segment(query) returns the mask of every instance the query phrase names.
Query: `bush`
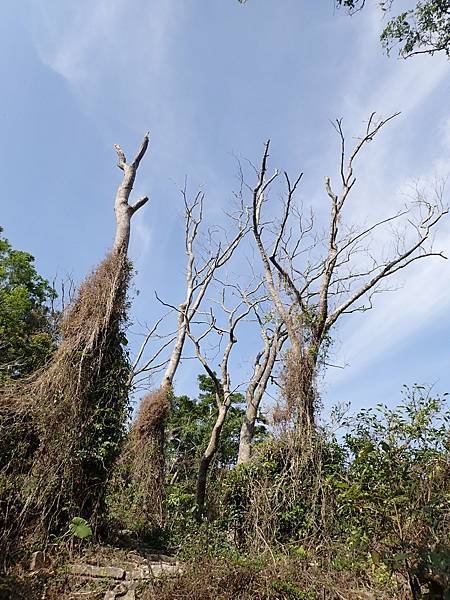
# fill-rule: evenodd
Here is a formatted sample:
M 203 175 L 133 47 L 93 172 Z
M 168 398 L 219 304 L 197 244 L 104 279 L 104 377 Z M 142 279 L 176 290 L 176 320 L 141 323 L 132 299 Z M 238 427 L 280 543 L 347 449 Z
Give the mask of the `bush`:
M 358 572 L 370 572 L 381 581 L 390 581 L 396 572 L 408 581 L 412 590 L 417 596 L 424 585 L 430 593 L 449 587 L 450 548 L 450 462 L 448 425 L 450 418 L 444 399 L 434 398 L 422 386 L 415 386 L 411 390 L 405 389 L 405 402 L 393 410 L 381 404 L 375 409 L 364 410 L 346 423 L 347 431 L 341 443 L 322 432 L 312 437 L 301 446 L 287 438 L 262 445 L 253 462 L 230 471 L 225 483 L 223 517 L 227 521 L 236 544 L 242 551 L 273 552 L 290 546 L 329 562 L 330 568 Z

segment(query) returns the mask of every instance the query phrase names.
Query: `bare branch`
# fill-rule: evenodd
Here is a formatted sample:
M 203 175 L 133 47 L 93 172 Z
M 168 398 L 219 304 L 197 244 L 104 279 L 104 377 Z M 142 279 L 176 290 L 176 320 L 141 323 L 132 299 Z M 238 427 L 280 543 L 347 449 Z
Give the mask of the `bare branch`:
M 114 146 L 119 159 L 118 166 L 123 172 L 122 180 L 117 189 L 115 200 L 116 230 L 116 234 L 114 244 L 114 250 L 118 252 L 126 251 L 128 248 L 130 233 L 130 224 L 132 215 L 147 202 L 148 198 L 144 197 L 137 201 L 134 205 L 130 206 L 129 201 L 130 195 L 132 191 L 138 167 L 148 147 L 148 135 L 146 135 L 133 162 L 129 165 L 126 161 L 125 153 L 119 145 Z
M 120 145 L 116 144 L 115 143 L 114 147 L 118 156 L 119 161 L 117 166 L 122 170 L 124 170 L 126 165 L 126 158 L 124 153 Z
M 141 161 L 147 150 L 149 142 L 149 132 L 147 132 L 144 137 L 140 147 L 132 163 L 132 166 L 136 169 L 138 168 Z
M 140 198 L 135 204 L 130 206 L 131 214 L 133 214 L 148 202 L 148 200 L 149 200 L 147 196 Z

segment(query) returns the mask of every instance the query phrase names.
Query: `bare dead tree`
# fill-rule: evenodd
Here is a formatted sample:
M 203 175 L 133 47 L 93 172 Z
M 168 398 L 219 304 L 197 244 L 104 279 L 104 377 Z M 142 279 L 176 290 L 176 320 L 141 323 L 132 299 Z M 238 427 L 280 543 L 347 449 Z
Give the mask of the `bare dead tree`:
M 271 175 L 267 174 L 270 142 L 266 142 L 256 185 L 252 190 L 252 224 L 253 234 L 262 262 L 266 283 L 273 303 L 288 332 L 290 348 L 287 354 L 284 388 L 287 406 L 299 428 L 312 428 L 315 422 L 315 378 L 326 351 L 330 330 L 341 316 L 370 309 L 374 295 L 385 289 L 383 285 L 386 279 L 420 259 L 436 256 L 446 258 L 442 252 L 433 251 L 433 230 L 449 209 L 443 204 L 443 187 L 436 189 L 434 198 L 430 200 L 424 194 L 417 194 L 413 202 L 401 210 L 362 228 L 343 225 L 346 202 L 356 183 L 354 171 L 355 162 L 367 145 L 396 114 L 378 122 L 372 113 L 364 133 L 351 152 L 347 153 L 342 121 L 337 119 L 335 126 L 340 142 L 340 187 L 336 191 L 328 176 L 325 180 L 325 188 L 330 204 L 329 224 L 325 238 L 318 235 L 313 216 L 307 219 L 295 202 L 295 196 L 302 174 L 293 181 L 284 173 L 286 191 L 281 219 L 264 222 L 261 215 L 270 187 L 280 174 L 277 170 Z M 373 246 L 374 232 L 388 231 L 391 250 L 380 255 Z M 403 225 L 404 229 L 391 230 L 396 223 Z M 297 219 L 296 230 L 291 223 L 293 219 Z
M 164 490 L 165 468 L 164 454 L 165 442 L 165 426 L 170 413 L 170 400 L 174 377 L 181 362 L 188 330 L 204 299 L 206 293 L 215 275 L 230 259 L 249 229 L 249 214 L 240 210 L 235 218 L 235 233 L 232 237 L 216 242 L 214 232 L 210 230 L 206 233 L 205 244 L 201 244 L 204 196 L 203 192 L 198 192 L 193 201 L 188 201 L 186 186 L 182 191 L 185 214 L 185 250 L 187 258 L 186 275 L 186 292 L 184 300 L 177 306 L 167 303 L 155 295 L 162 305 L 177 314 L 177 323 L 175 332 L 162 336 L 156 332 L 164 317 L 157 321 L 147 334 L 133 364 L 133 369 L 130 379 L 130 384 L 139 384 L 144 379 L 163 371 L 162 381 L 158 389 L 152 391 L 143 398 L 131 432 L 134 448 L 139 447 L 141 453 L 145 454 L 148 467 L 146 473 L 140 462 L 135 471 L 144 488 L 142 492 L 146 505 L 152 511 L 157 506 L 156 524 L 162 525 L 165 514 Z M 150 340 L 156 340 L 159 344 L 151 356 L 146 356 L 146 350 Z
M 177 306 L 164 301 L 156 294 L 157 300 L 172 313 L 177 313 L 177 324 L 174 332 L 163 335 L 158 334 L 158 329 L 168 314 L 160 318 L 150 327 L 138 351 L 133 364 L 131 379 L 134 383 L 147 372 L 153 376 L 162 369 L 164 373 L 159 387 L 169 390 L 172 386 L 174 378 L 181 361 L 189 324 L 198 312 L 207 291 L 216 274 L 232 257 L 243 238 L 249 231 L 249 213 L 242 210 L 235 215 L 228 215 L 234 220 L 235 232 L 233 236 L 222 241 L 215 241 L 215 232 L 210 230 L 205 234 L 200 230 L 204 217 L 204 193 L 199 191 L 191 202 L 188 198 L 186 185 L 181 192 L 183 200 L 185 217 L 185 251 L 187 259 L 185 285 L 185 296 L 182 302 Z M 149 356 L 145 355 L 150 341 L 156 341 L 157 349 Z M 170 351 L 167 357 L 167 351 L 170 347 Z
M 201 456 L 197 480 L 196 500 L 197 506 L 197 517 L 200 521 L 204 514 L 208 472 L 211 464 L 217 452 L 221 433 L 229 410 L 238 387 L 233 388 L 231 383 L 230 364 L 230 357 L 233 349 L 238 340 L 236 336 L 236 330 L 238 326 L 261 301 L 261 298 L 255 298 L 254 295 L 262 285 L 260 281 L 253 289 L 239 290 L 241 297 L 233 308 L 227 307 L 225 299 L 226 293 L 226 286 L 222 289 L 220 306 L 222 311 L 227 315 L 227 323 L 224 327 L 220 327 L 212 309 L 209 315 L 209 324 L 203 333 L 197 336 L 193 333 L 190 322 L 188 326 L 187 333 L 194 346 L 197 357 L 207 374 L 213 382 L 217 412 L 216 419 L 211 431 L 209 441 Z M 202 348 L 202 341 L 212 333 L 217 334 L 225 339 L 225 345 L 219 366 L 220 377 L 218 376 Z
M 236 224 L 236 233 L 231 239 L 215 244 L 212 233 L 208 234 L 206 255 L 199 259 L 200 252 L 194 248 L 203 218 L 203 212 L 204 196 L 203 192 L 198 192 L 193 202 L 189 203 L 185 187 L 182 192 L 185 210 L 185 250 L 187 258 L 186 281 L 186 293 L 184 301 L 177 307 L 178 317 L 177 333 L 175 341 L 162 382 L 161 386 L 167 388 L 172 386 L 174 377 L 180 362 L 189 326 L 193 318 L 197 312 L 215 275 L 231 258 L 243 238 L 249 230 L 249 213 L 242 212 L 235 218 Z

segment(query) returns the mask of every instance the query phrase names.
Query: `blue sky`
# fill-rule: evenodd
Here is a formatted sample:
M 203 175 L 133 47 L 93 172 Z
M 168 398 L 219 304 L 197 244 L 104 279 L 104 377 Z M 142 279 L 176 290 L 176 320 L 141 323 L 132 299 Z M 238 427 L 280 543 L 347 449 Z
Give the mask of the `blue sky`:
M 3 84 L 0 105 L 1 223 L 13 246 L 35 254 L 40 272 L 49 278 L 71 274 L 78 282 L 102 257 L 113 241 L 113 195 L 120 176 L 112 144 L 117 143 L 133 153 L 145 131 L 150 130 L 151 146 L 137 178 L 136 195 L 149 194 L 151 202 L 135 217 L 131 254 L 138 272 L 134 284 L 139 291 L 133 306 L 134 331 L 140 331 L 139 323 L 152 322 L 162 312 L 153 295 L 155 288 L 169 303 L 181 302 L 184 268 L 182 206 L 179 191 L 187 175 L 191 189 L 204 188 L 209 222 L 221 225 L 237 184 L 235 155 L 258 161 L 264 140 L 272 138 L 271 166 L 305 173 L 301 195 L 320 214 L 327 205 L 322 179 L 337 172 L 338 141 L 329 121 L 342 116 L 349 138 L 357 135 L 372 110 L 385 116 L 398 110 L 403 112 L 378 138 L 359 165 L 358 196 L 350 208 L 351 219 L 362 221 L 394 210 L 404 202 L 404 191 L 417 179 L 423 184 L 450 174 L 450 64 L 442 57 L 419 57 L 406 61 L 384 57 L 378 39 L 383 17 L 370 7 L 351 18 L 333 9 L 333 0 L 251 0 L 243 6 L 235 0 L 32 0 L 4 4 L 0 24 L 0 76 Z M 399 400 L 401 384 L 434 383 L 438 392 L 450 391 L 450 271 L 448 261 L 423 262 L 402 275 L 400 290 L 378 297 L 372 312 L 350 317 L 337 328 L 332 360 L 346 369 L 330 369 L 321 385 L 325 405 L 349 400 L 356 407 Z M 193 391 L 192 379 L 200 369 L 189 360 L 177 378 L 177 392 Z M 253 349 L 244 341 L 236 361 L 237 372 L 244 372 Z M 449 253 L 450 229 L 448 221 L 440 229 L 435 244 Z

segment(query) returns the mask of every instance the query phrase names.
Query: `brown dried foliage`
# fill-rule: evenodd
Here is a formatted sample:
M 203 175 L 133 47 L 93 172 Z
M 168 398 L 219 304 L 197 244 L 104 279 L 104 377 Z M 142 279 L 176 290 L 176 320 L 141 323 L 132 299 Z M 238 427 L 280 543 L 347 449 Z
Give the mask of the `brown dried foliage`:
M 236 563 L 230 560 L 203 558 L 189 564 L 178 577 L 158 581 L 142 595 L 142 600 L 279 600 L 323 598 L 330 600 L 371 600 L 375 598 L 379 600 L 405 600 L 409 596 L 400 589 L 386 591 L 380 586 L 366 587 L 367 582 L 347 572 L 343 573 L 309 564 L 305 561 L 287 557 L 271 561 L 262 562 L 260 558 L 256 561 L 250 559 Z
M 0 500 L 6 518 L 0 523 L 0 534 L 9 539 L 19 532 L 23 535 L 25 530 L 41 536 L 60 529 L 70 516 L 84 515 L 94 524 L 101 504 L 110 456 L 95 456 L 91 451 L 100 436 L 114 436 L 114 428 L 122 429 L 126 414 L 126 395 L 127 364 L 121 345 L 123 338 L 122 328 L 125 320 L 126 295 L 130 274 L 130 267 L 125 254 L 110 253 L 87 278 L 81 286 L 76 299 L 69 308 L 61 323 L 62 341 L 49 363 L 28 379 L 15 382 L 0 389 L 0 427 L 2 458 L 0 475 L 5 484 Z M 9 448 L 4 445 L 5 435 L 10 444 Z
M 111 486 L 113 510 L 121 525 L 142 535 L 151 535 L 153 531 L 163 526 L 165 519 L 165 495 L 164 491 L 165 473 L 165 425 L 170 409 L 170 389 L 162 387 L 146 395 L 142 400 L 135 419 L 133 423 Z M 122 507 L 117 506 L 122 503 Z
M 313 356 L 308 348 L 301 351 L 300 355 L 291 348 L 285 353 L 283 369 L 281 375 L 281 385 L 282 403 L 278 402 L 273 410 L 272 417 L 275 425 L 285 427 L 290 423 L 300 426 L 303 430 L 308 429 L 314 424 L 315 406 L 317 398 L 316 381 L 316 365 Z
M 142 444 L 146 444 L 150 437 L 161 432 L 164 428 L 170 409 L 169 393 L 167 388 L 161 387 L 145 396 L 142 400 L 135 420 L 132 429 L 130 437 L 130 442 L 135 448 L 142 447 Z
M 278 440 L 270 440 L 256 449 L 251 466 L 248 471 L 237 472 L 235 480 L 231 479 L 225 494 L 225 504 L 233 507 L 234 518 L 230 524 L 234 541 L 241 551 L 253 553 L 257 555 L 271 554 L 273 550 L 280 550 L 297 535 L 303 535 L 316 543 L 326 537 L 331 526 L 334 507 L 332 498 L 324 484 L 324 472 L 325 468 L 323 439 L 312 431 L 309 435 L 297 435 L 296 431 L 284 431 Z M 308 528 L 300 534 L 297 529 L 304 526 L 297 511 L 302 505 L 308 517 Z

